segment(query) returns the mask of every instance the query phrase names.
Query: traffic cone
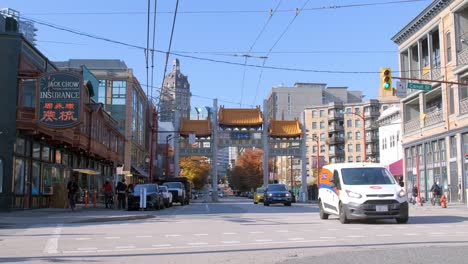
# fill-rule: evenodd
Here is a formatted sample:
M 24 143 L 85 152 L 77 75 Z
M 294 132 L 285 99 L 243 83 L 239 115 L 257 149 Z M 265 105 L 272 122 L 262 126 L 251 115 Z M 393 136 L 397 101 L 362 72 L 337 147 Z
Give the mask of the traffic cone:
M 446 198 L 445 194 L 440 198 L 441 206 L 443 208 L 447 208 Z

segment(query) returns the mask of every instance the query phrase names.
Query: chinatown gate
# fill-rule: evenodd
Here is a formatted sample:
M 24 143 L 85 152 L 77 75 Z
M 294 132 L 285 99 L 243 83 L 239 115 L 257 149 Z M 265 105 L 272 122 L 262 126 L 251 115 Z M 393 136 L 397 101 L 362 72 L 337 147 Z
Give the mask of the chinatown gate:
M 258 148 L 263 149 L 263 185 L 267 186 L 269 177 L 268 162 L 270 157 L 281 156 L 290 156 L 301 159 L 302 170 L 299 200 L 306 201 L 307 197 L 306 143 L 305 128 L 297 119 L 292 121 L 276 120 L 269 120 L 267 116 L 267 104 L 265 100 L 263 114 L 258 106 L 254 109 L 233 108 L 229 109 L 222 107 L 218 111 L 217 99 L 215 99 L 211 119 L 205 120 L 192 120 L 180 119 L 176 111 L 175 131 L 179 131 L 180 135 L 174 142 L 174 164 L 179 164 L 180 157 L 195 156 L 204 156 L 211 159 L 211 164 L 217 164 L 217 157 L 218 149 L 233 146 L 233 147 Z M 217 192 L 218 174 L 218 166 L 212 166 L 211 176 L 212 180 L 212 200 L 217 202 L 218 196 Z M 174 175 L 180 175 L 180 166 L 174 165 Z M 191 135 L 195 135 L 195 143 L 190 139 Z

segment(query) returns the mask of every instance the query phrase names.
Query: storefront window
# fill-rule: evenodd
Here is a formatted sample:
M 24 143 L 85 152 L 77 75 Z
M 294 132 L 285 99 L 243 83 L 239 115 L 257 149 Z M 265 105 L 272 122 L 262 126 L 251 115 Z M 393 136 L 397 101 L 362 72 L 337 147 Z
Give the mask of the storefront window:
M 37 195 L 39 194 L 40 186 L 40 166 L 41 166 L 39 162 L 36 161 L 32 163 L 31 182 L 32 186 L 31 187 L 31 191 L 32 195 Z
M 14 147 L 14 152 L 17 154 L 21 155 L 25 155 L 25 148 L 26 150 L 25 140 L 22 138 L 17 138 Z
M 60 150 L 56 149 L 58 150 L 55 150 L 55 163 L 61 164 L 62 159 L 62 155 Z
M 43 166 L 42 183 L 41 193 L 46 194 L 53 194 L 52 182 L 51 167 L 49 166 Z
M 36 99 L 36 80 L 22 80 L 21 84 L 22 88 L 21 99 L 21 106 L 34 108 L 35 107 Z
M 69 157 L 68 153 L 63 152 L 62 155 L 62 163 L 65 167 L 66 166 L 69 164 Z
M 40 159 L 40 153 L 41 155 L 40 148 L 40 144 L 38 143 L 34 143 L 33 146 L 33 158 L 38 159 Z
M 22 159 L 15 158 L 14 167 L 14 173 L 13 171 L 14 177 L 14 183 L 13 181 L 14 187 L 14 193 L 17 194 L 24 194 L 25 173 L 25 161 Z
M 42 160 L 46 161 L 50 161 L 50 148 L 46 146 L 43 146 L 42 149 Z
M 4 175 L 3 177 L 4 173 L 3 162 L 3 159 L 0 158 L 0 193 L 4 192 L 3 191 L 3 181 Z

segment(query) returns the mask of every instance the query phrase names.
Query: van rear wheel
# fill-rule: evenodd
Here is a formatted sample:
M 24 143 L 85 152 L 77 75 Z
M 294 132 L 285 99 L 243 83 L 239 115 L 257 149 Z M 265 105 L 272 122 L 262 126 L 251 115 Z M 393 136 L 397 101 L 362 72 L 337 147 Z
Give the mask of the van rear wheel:
M 346 215 L 346 212 L 342 203 L 340 201 L 339 208 L 339 220 L 342 224 L 346 224 L 350 222 L 349 221 Z
M 319 213 L 320 219 L 325 220 L 329 218 L 329 214 L 325 213 L 323 207 L 323 205 L 321 201 L 319 201 Z

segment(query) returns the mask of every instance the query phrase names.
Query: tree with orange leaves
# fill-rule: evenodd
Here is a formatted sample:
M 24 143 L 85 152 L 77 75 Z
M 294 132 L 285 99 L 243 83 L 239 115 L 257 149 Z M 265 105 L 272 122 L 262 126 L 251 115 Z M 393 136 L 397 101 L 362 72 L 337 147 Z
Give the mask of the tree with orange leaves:
M 249 191 L 258 187 L 262 185 L 263 181 L 263 151 L 260 149 L 247 149 L 238 159 L 234 168 L 228 173 L 229 181 L 231 188 L 236 190 L 243 191 Z M 271 164 L 268 165 L 271 167 Z
M 203 188 L 203 187 L 207 182 L 208 177 L 211 167 L 206 161 L 201 159 L 199 160 L 194 160 L 190 158 L 186 157 L 186 158 L 181 159 L 180 164 L 181 170 L 180 174 L 188 178 L 188 180 L 192 183 L 194 188 L 199 190 Z

